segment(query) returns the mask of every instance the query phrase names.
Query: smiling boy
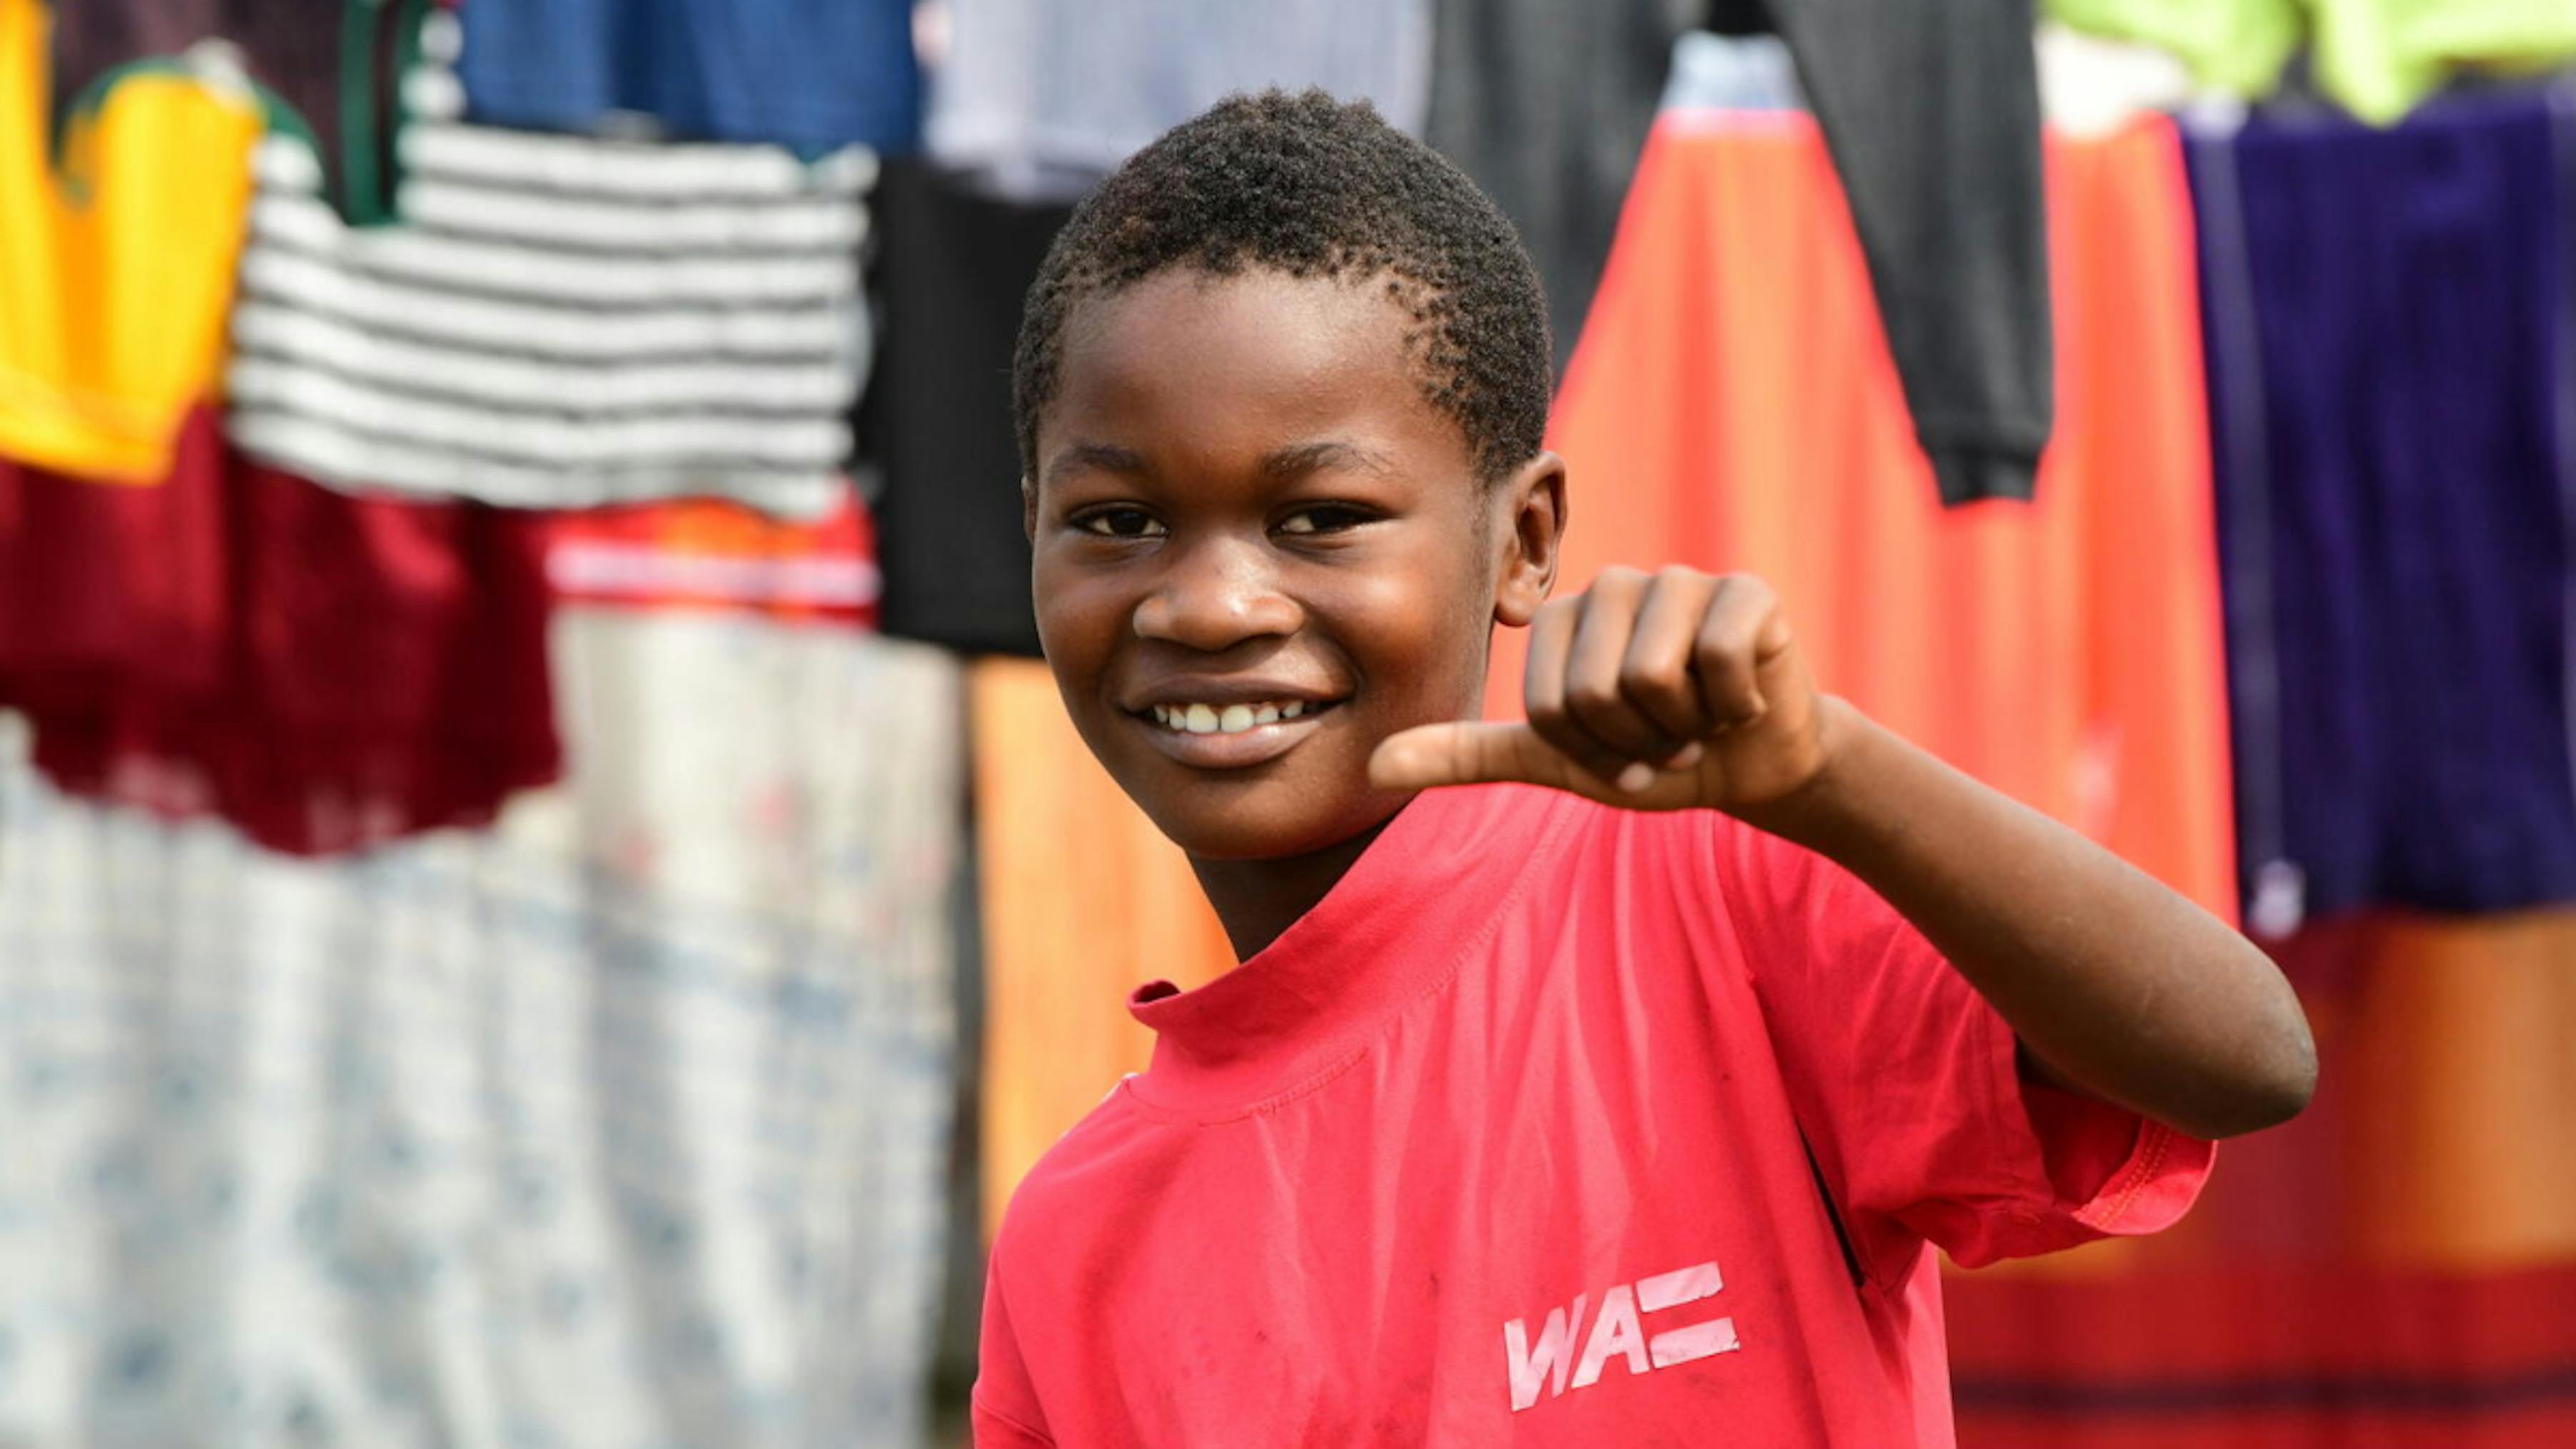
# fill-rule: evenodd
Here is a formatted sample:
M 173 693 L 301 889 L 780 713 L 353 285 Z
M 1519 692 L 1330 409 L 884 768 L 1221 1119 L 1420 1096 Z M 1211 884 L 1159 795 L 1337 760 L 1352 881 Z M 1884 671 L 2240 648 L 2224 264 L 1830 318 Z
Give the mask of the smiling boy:
M 1131 1008 L 1157 1035 L 1153 1060 L 1062 1140 L 1017 1191 L 993 1254 L 973 1418 L 980 1445 L 1946 1444 L 1952 1440 L 1934 1246 L 1969 1264 L 2161 1228 L 2189 1206 L 2218 1137 L 2280 1122 L 2305 1104 L 2315 1071 L 2306 1024 L 2280 975 L 2232 930 L 2075 834 L 1951 771 L 1809 683 L 1790 625 L 1756 579 L 1612 571 L 1582 595 L 1549 602 L 1570 487 L 1543 446 L 1550 348 L 1537 282 L 1507 223 L 1460 173 L 1368 112 L 1313 93 L 1232 99 L 1140 152 L 1076 212 L 1030 294 L 1016 371 L 1039 629 L 1068 710 L 1090 749 L 1191 862 L 1244 963 L 1198 991 L 1145 986 Z M 1531 627 L 1526 723 L 1474 724 L 1494 626 Z

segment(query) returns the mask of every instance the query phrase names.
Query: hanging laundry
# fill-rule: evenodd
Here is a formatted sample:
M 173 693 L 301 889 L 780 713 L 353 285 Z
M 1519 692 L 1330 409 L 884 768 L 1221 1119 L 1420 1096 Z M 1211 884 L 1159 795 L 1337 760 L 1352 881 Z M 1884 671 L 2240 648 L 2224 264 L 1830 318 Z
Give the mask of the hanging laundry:
M 1128 1073 L 1145 1069 L 1154 1037 L 1127 1010 L 1128 996 L 1148 979 L 1164 978 L 1186 990 L 1214 979 L 1236 964 L 1235 954 L 1183 854 L 1124 796 L 1076 734 L 1045 664 L 1033 661 L 988 659 L 969 670 L 974 792 L 982 894 L 986 1027 L 980 1088 L 984 1224 L 987 1235 L 997 1228 L 1012 1190 L 1046 1151 Z
M 1854 221 L 1913 423 L 1944 503 L 2030 496 L 2053 417 L 2050 300 L 2033 23 L 2029 0 L 1769 0 L 1768 7 L 1796 60 Z
M 1319 86 L 1342 100 L 1368 99 L 1391 124 L 1412 134 L 1421 130 L 1430 62 L 1430 0 L 1270 0 L 1257 4 L 1210 5 L 1194 0 L 947 0 L 948 25 L 927 127 L 928 151 L 944 165 L 976 174 L 991 190 L 1024 201 L 1069 201 L 1163 132 L 1236 92 Z
M 956 1043 L 949 899 L 961 854 L 958 666 L 931 649 L 742 616 L 576 609 L 556 621 L 572 778 L 515 803 L 494 829 L 401 842 L 359 859 L 317 862 L 265 854 L 208 822 L 172 824 L 66 797 L 41 782 L 0 717 L 0 1277 L 0 1343 L 7 1344 L 0 1435 L 29 1445 L 720 1445 L 743 1449 L 912 1449 L 926 1441 L 926 1372 L 943 1259 Z
M 349 228 L 325 204 L 311 146 L 281 138 L 262 146 L 233 329 L 229 431 L 246 453 L 331 485 L 556 508 L 682 496 L 726 497 L 788 517 L 827 515 L 846 493 L 847 411 L 866 368 L 867 329 L 858 268 L 874 156 L 854 147 L 808 165 L 776 147 L 636 143 L 543 135 L 453 122 L 454 79 L 434 66 L 454 42 L 453 17 L 431 15 L 421 33 L 431 63 L 404 87 L 420 103 L 397 143 L 404 166 L 392 225 Z
M 0 704 L 88 715 L 126 689 L 175 698 L 214 699 L 231 681 L 236 560 L 228 549 L 232 510 L 219 438 L 207 420 L 180 428 L 173 468 L 148 488 L 113 488 L 0 460 Z
M 2112 134 L 2150 113 L 2168 113 L 2191 103 L 2195 94 L 2188 72 L 2175 56 L 2150 47 L 2098 37 L 2046 22 L 2038 36 L 2038 76 L 2044 126 L 2064 136 L 2090 139 Z M 1660 109 L 1807 111 L 1810 105 L 1797 80 L 1794 59 L 1783 41 L 1770 34 L 1724 35 L 1703 31 L 1684 36 L 1676 48 Z
M 218 41 L 233 48 L 253 81 L 282 100 L 311 130 L 324 157 L 337 157 L 341 70 L 340 29 L 350 0 L 67 0 L 53 14 L 54 104 L 58 122 L 85 107 L 77 98 L 92 86 L 109 82 L 112 70 L 139 61 L 178 56 L 204 41 Z M 379 7 L 361 6 L 352 17 L 363 23 Z
M 177 816 L 218 814 L 265 847 L 301 855 L 345 852 L 437 827 L 487 823 L 511 795 L 554 779 L 560 760 L 546 665 L 542 519 L 472 505 L 352 498 L 241 459 L 221 443 L 211 410 L 198 410 L 182 428 L 172 470 L 156 487 L 120 490 L 0 463 L 0 702 L 35 721 L 35 760 L 60 787 Z
M 2576 779 L 2571 779 L 2569 489 L 2576 486 L 2576 356 L 2563 167 L 2576 152 L 2576 115 L 2543 98 L 2445 101 L 2385 133 L 2334 117 L 2257 115 L 2239 131 L 2208 130 L 2190 147 L 2201 234 L 2238 766 L 2238 816 L 2251 924 L 2276 935 L 2308 916 L 2375 903 L 2482 912 L 2576 898 Z
M 2228 1142 L 2224 1165 L 2179 1232 L 1998 1271 L 1952 1275 L 1943 1287 L 1961 1442 L 2007 1449 L 2186 1444 L 2196 1449 L 2271 1449 L 2280 1445 L 2558 1446 L 2576 1441 L 2576 1397 L 2558 1390 L 2576 1331 L 2576 1132 L 2565 1107 L 2575 1097 L 2576 913 L 2555 910 L 2456 922 L 2359 913 L 2320 923 L 2271 948 L 2313 1023 L 2321 1070 L 2315 1102 L 2291 1125 Z
M 1941 508 L 1908 420 L 1852 227 L 1817 126 L 1805 116 L 1775 112 L 1672 112 L 1650 140 L 1594 319 L 1552 419 L 1551 444 L 1568 460 L 1571 519 L 1558 592 L 1582 588 L 1608 563 L 1754 571 L 1779 589 L 1821 685 L 1985 781 L 2076 826 L 2212 910 L 2234 914 L 2225 693 L 2189 202 L 2172 124 L 2157 118 L 2093 142 L 2053 141 L 2049 151 L 2062 417 L 2035 499 Z M 1500 631 L 1486 705 L 1494 716 L 1519 717 L 1521 633 Z
M 645 116 L 671 138 L 776 144 L 813 152 L 854 144 L 888 152 L 909 152 L 918 142 L 922 88 L 915 54 L 911 0 L 476 0 L 468 6 L 460 70 L 473 119 L 492 125 L 585 133 Z
M 1535 264 L 1547 298 L 1560 374 L 1576 345 L 1619 223 L 1621 206 L 1668 73 L 1675 42 L 1690 29 L 1689 7 L 1666 0 L 1620 0 L 1573 7 L 1548 0 L 1433 0 L 1433 41 L 1425 140 L 1460 166 L 1511 220 Z
M 269 116 L 247 81 L 217 58 L 127 68 L 87 95 L 66 122 L 57 171 L 48 147 L 47 8 L 36 0 L 0 0 L 0 456 L 104 480 L 147 484 L 168 471 L 179 419 L 215 382 L 249 184 L 249 156 Z
M 1011 392 L 1011 370 L 1023 301 L 1070 206 L 1011 202 L 977 195 L 964 181 L 914 162 L 890 162 L 875 200 L 879 248 L 873 267 L 884 302 L 884 343 L 856 428 L 878 486 L 873 499 L 883 563 L 882 627 L 889 633 L 975 653 L 1038 654 Z
M 565 513 L 553 520 L 547 550 L 547 575 L 558 601 L 698 610 L 751 610 L 778 619 L 803 619 L 872 629 L 880 586 L 869 516 L 850 497 L 833 513 L 811 523 L 786 522 L 725 501 L 692 500 Z
M 2576 1064 L 2566 1048 L 2576 1031 L 2576 912 L 2551 910 L 2446 920 L 2416 915 L 2358 915 L 2350 976 L 2328 1000 L 2345 1060 L 2338 1074 L 2352 1098 L 2336 1143 L 2345 1154 L 2345 1195 L 2333 1214 L 2357 1259 L 2483 1269 L 2553 1267 L 2576 1263 L 2576 1134 L 2565 1105 L 2576 1098 Z M 2296 937 L 2280 953 L 2295 970 Z
M 2041 0 L 2048 15 L 2080 31 L 2156 46 L 2184 60 L 2201 85 L 2225 94 L 2250 98 L 2270 92 L 2303 42 L 2309 0 Z
M 2095 137 L 2112 133 L 2147 113 L 2171 113 L 2193 103 L 2197 93 L 2190 71 L 2177 57 L 2160 49 L 2077 31 L 2054 21 L 2041 25 L 2038 40 L 2038 68 L 2043 124 L 2069 137 Z
M 1767 34 L 1735 35 L 1696 30 L 1681 37 L 1674 47 L 1671 70 L 1659 103 L 1659 110 L 1702 109 L 1806 112 L 1809 104 L 1797 81 L 1794 59 L 1779 37 Z
M 1772 0 L 1733 20 L 1774 26 L 1787 45 L 1841 175 L 1915 428 L 1944 502 L 2029 497 L 2052 419 L 2049 300 L 2030 5 L 1880 0 Z M 1537 260 L 1553 313 L 1561 362 L 1575 347 L 1681 22 L 1682 8 L 1652 0 L 1574 9 L 1533 0 L 1441 0 L 1429 135 L 1511 215 Z
M 2328 94 L 2366 121 L 2391 124 L 2465 69 L 2533 70 L 2576 61 L 2576 8 L 2558 0 L 2044 0 L 2049 12 L 2074 27 L 2169 49 L 2190 65 L 2203 85 L 2245 99 L 2270 94 L 2303 44 L 2311 49 L 2314 81 Z

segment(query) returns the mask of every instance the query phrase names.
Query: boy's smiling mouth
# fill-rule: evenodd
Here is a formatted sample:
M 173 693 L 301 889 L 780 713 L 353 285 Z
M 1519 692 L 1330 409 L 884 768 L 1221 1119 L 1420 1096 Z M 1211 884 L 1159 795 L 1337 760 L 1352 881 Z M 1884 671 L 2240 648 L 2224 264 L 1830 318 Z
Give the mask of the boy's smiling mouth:
M 1172 687 L 1156 690 L 1150 699 L 1125 711 L 1160 753 L 1181 763 L 1204 769 L 1241 769 L 1269 762 L 1287 752 L 1319 727 L 1319 718 L 1343 702 L 1341 698 L 1321 697 L 1273 685 L 1219 686 L 1212 681 L 1200 687 Z

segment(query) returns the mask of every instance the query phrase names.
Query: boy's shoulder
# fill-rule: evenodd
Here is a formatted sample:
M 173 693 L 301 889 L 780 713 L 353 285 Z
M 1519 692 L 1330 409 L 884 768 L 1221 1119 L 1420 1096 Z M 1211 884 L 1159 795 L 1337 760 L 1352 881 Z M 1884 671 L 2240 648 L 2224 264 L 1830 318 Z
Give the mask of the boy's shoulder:
M 1151 1173 L 1152 1164 L 1136 1159 L 1139 1152 L 1151 1155 L 1155 1147 L 1145 1139 L 1161 1136 L 1166 1151 L 1178 1146 L 1177 1134 L 1157 1133 L 1158 1121 L 1142 1110 L 1128 1089 L 1129 1073 L 1042 1154 L 1012 1191 L 994 1240 L 995 1261 L 1016 1255 L 1012 1248 L 1040 1224 L 1051 1235 L 1100 1212 L 1127 1195 L 1122 1184 Z

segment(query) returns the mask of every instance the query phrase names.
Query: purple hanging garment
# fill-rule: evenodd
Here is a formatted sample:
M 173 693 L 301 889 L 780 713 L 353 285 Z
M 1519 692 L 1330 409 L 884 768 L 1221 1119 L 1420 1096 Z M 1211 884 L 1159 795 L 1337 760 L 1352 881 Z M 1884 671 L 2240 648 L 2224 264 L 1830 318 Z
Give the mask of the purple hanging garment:
M 2571 783 L 2569 709 L 2571 376 L 2567 169 L 2576 135 L 2562 102 L 2524 94 L 2443 101 L 2390 131 L 2319 115 L 2258 116 L 2231 134 L 2198 133 L 2189 153 L 2200 228 L 2247 919 L 2257 932 L 2284 932 L 2302 917 L 2369 905 L 2490 912 L 2576 898 L 2576 783 Z

